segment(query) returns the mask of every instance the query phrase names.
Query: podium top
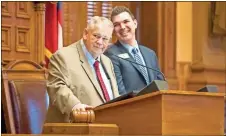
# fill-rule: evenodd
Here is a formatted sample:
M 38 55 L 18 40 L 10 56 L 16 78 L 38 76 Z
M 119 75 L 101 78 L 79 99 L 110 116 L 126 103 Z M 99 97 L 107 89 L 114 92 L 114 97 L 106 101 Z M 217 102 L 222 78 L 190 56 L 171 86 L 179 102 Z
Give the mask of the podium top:
M 94 112 L 98 110 L 100 110 L 111 107 L 115 107 L 116 106 L 125 104 L 144 99 L 157 96 L 162 95 L 183 95 L 198 96 L 215 97 L 220 97 L 224 98 L 225 96 L 225 94 L 223 93 L 219 93 L 203 92 L 186 91 L 174 90 L 163 90 L 159 91 L 151 93 L 145 95 L 137 96 L 136 97 L 124 100 L 115 102 L 114 103 L 104 104 L 106 105 L 96 106 L 98 107 L 94 108 Z

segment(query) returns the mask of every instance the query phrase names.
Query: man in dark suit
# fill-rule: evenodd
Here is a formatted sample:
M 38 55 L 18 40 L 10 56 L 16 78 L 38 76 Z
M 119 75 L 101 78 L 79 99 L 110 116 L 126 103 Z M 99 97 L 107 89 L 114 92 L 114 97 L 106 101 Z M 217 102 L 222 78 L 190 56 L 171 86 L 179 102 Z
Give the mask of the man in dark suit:
M 146 47 L 139 44 L 136 40 L 135 35 L 135 31 L 137 27 L 137 21 L 134 16 L 129 9 L 123 6 L 119 6 L 114 8 L 111 15 L 111 19 L 113 23 L 114 27 L 114 31 L 118 39 L 118 41 L 108 49 L 106 50 L 105 54 L 110 58 L 113 63 L 118 86 L 119 93 L 122 95 L 123 94 L 131 91 L 140 90 L 149 84 L 152 80 L 162 80 L 163 78 L 161 74 L 146 67 L 150 67 L 160 71 L 159 68 L 157 59 L 156 55 L 154 51 Z M 138 63 L 145 66 L 141 66 L 134 63 Z

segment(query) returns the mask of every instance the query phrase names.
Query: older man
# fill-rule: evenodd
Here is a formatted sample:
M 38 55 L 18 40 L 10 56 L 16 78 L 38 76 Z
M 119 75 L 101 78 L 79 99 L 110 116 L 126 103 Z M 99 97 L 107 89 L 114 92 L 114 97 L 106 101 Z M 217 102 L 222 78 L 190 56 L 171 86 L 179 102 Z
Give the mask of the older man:
M 70 114 L 73 110 L 82 111 L 104 103 L 114 98 L 119 96 L 116 78 L 114 74 L 113 65 L 109 59 L 103 53 L 107 47 L 111 38 L 113 29 L 113 25 L 111 21 L 103 17 L 98 17 L 96 16 L 91 19 L 83 33 L 83 38 L 77 42 L 70 45 L 59 50 L 51 57 L 49 67 L 49 75 L 47 83 L 49 98 L 50 96 L 50 104 L 46 118 L 46 122 L 70 122 Z

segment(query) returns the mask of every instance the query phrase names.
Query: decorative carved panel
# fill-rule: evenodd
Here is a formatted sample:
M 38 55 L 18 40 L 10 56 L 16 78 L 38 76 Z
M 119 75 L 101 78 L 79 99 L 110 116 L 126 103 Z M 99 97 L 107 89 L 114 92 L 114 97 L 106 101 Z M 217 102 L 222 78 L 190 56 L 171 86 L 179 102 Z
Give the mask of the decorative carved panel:
M 1 22 L 2 28 L 2 51 L 1 49 L 2 56 L 2 60 L 5 64 L 13 60 L 17 60 L 22 59 L 30 60 L 38 63 L 42 62 L 44 59 L 44 23 L 45 3 L 43 2 L 21 2 L 12 1 L 8 2 L 3 2 L 2 8 L 2 12 L 8 13 L 12 16 L 2 16 L 2 24 Z
M 178 86 L 178 90 L 188 90 L 190 91 L 187 86 L 188 84 L 187 85 L 190 75 L 190 66 L 191 66 L 190 62 L 177 62 L 177 72 Z
M 63 35 L 63 43 L 64 41 L 63 45 L 66 46 L 64 45 L 69 45 L 71 41 L 71 35 L 70 37 L 71 33 L 70 28 L 71 28 L 70 23 L 70 17 L 69 13 L 70 15 L 69 8 L 69 4 L 70 6 L 69 2 L 63 2 L 63 14 L 64 18 L 63 23 L 64 21 L 63 25 L 63 29 L 64 27 L 63 32 L 64 30 Z
M 162 10 L 162 16 L 159 17 L 162 17 L 161 23 L 159 21 L 159 24 L 164 24 L 163 25 L 159 27 L 162 27 L 163 34 L 161 38 L 160 36 L 160 40 L 164 43 L 163 44 L 159 44 L 158 46 L 162 47 L 158 49 L 159 55 L 162 56 L 162 63 L 160 59 L 160 63 L 163 67 L 163 72 L 169 77 L 175 77 L 176 75 L 176 3 L 174 2 L 162 2 L 162 9 L 159 10 Z M 161 53 L 161 48 L 163 51 L 163 53 Z
M 29 28 L 27 27 L 18 27 L 17 25 L 16 30 L 16 51 L 21 52 L 30 52 L 30 43 L 32 42 L 29 42 L 30 40 Z
M 6 16 L 10 17 L 11 15 L 10 11 L 9 10 L 9 6 L 8 2 L 1 2 L 2 5 L 1 6 L 2 9 L 1 10 L 2 16 Z
M 72 43 L 77 41 L 82 38 L 83 31 L 86 26 L 87 18 L 87 3 L 85 2 L 77 2 L 73 1 L 75 2 L 63 2 L 63 14 L 64 18 L 63 29 L 64 46 L 67 46 Z
M 35 38 L 35 42 L 36 44 L 35 51 L 39 52 L 37 54 L 37 62 L 42 63 L 45 59 L 44 48 L 45 50 L 45 36 L 44 38 L 45 32 L 45 26 L 44 28 L 45 22 L 44 23 L 45 13 L 45 8 L 46 10 L 45 2 L 36 2 L 35 6 L 34 7 L 36 19 L 35 23 L 36 21 L 35 27 L 36 29 L 35 36 L 36 34 Z
M 11 42 L 12 30 L 10 25 L 2 25 L 1 31 L 2 37 L 1 42 L 2 46 L 2 50 L 6 51 L 10 51 L 11 49 Z
M 17 5 L 16 8 L 17 8 L 16 11 L 16 16 L 20 18 L 25 18 L 29 19 L 30 18 L 29 15 L 29 11 L 28 6 L 29 8 L 28 4 L 30 3 L 26 2 L 18 2 L 15 4 Z
M 207 85 L 216 85 L 218 88 L 218 92 L 225 93 L 226 85 L 226 79 L 225 75 L 226 71 L 225 67 L 221 67 L 213 66 L 215 67 L 209 66 L 207 66 L 203 64 L 204 65 L 191 65 L 190 68 L 191 70 L 190 77 L 188 80 L 187 86 L 189 90 L 197 90 Z

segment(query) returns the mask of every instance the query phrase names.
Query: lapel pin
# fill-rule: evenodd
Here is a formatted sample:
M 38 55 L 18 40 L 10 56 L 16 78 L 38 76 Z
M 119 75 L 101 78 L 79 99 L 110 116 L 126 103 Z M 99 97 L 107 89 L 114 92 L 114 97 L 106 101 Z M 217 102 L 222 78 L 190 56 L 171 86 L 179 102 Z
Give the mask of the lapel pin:
M 120 54 L 117 56 L 125 59 L 129 58 L 131 57 L 127 54 L 129 53 L 122 53 L 124 54 Z

